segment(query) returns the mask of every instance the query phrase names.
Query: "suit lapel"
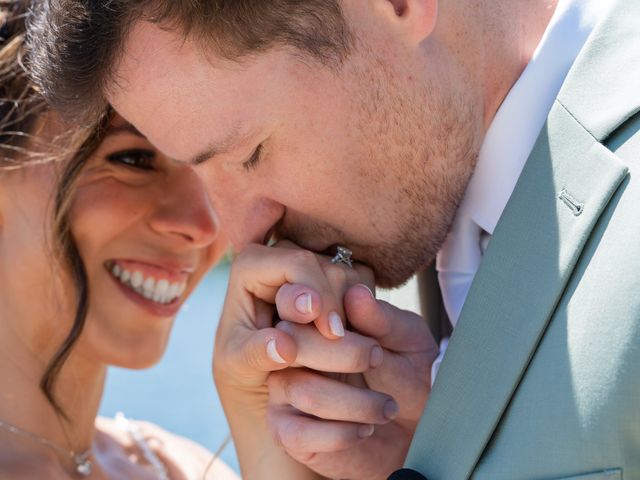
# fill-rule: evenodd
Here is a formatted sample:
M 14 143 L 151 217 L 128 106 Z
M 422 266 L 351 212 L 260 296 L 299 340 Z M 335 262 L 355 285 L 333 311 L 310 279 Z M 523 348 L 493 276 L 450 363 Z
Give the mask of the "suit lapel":
M 608 75 L 621 68 L 628 60 L 612 53 L 621 50 L 614 45 L 636 45 L 635 51 L 640 52 L 640 34 L 631 29 L 632 19 L 640 15 L 640 2 L 622 2 L 612 8 L 613 13 L 594 33 L 569 74 L 497 227 L 470 291 L 406 461 L 406 466 L 421 472 L 433 480 L 456 480 L 470 477 L 538 346 L 558 301 L 594 226 L 627 173 L 627 167 L 600 143 L 640 107 L 640 90 L 629 88 L 629 75 L 613 82 L 617 89 L 612 93 L 601 80 L 604 73 L 597 66 L 604 55 Z M 593 88 L 583 79 L 585 75 L 596 76 Z M 616 114 L 602 113 L 610 103 Z M 640 59 L 636 59 L 634 69 L 639 70 Z M 590 91 L 592 108 L 588 108 Z M 567 105 L 577 110 L 569 111 Z

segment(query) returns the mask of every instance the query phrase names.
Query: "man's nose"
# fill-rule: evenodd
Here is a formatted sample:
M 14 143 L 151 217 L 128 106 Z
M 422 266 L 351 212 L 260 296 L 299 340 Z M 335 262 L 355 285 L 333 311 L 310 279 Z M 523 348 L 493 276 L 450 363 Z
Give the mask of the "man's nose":
M 274 200 L 267 184 L 261 181 L 239 177 L 233 174 L 227 174 L 223 169 L 217 169 L 211 164 L 205 164 L 194 169 L 204 183 L 220 220 L 220 224 L 225 235 L 236 251 L 241 251 L 248 243 L 264 243 L 268 233 L 283 217 L 286 209 L 282 204 Z
M 185 168 L 178 172 L 173 172 L 164 184 L 162 190 L 159 194 L 159 199 L 149 218 L 149 224 L 152 230 L 176 242 L 196 248 L 206 247 L 212 244 L 218 236 L 219 228 L 219 220 L 202 181 L 191 169 Z
M 240 251 L 250 243 L 257 243 L 261 244 L 268 240 L 267 236 L 274 226 L 282 219 L 285 209 L 281 204 L 265 198 L 253 198 L 242 195 L 238 195 L 235 200 L 226 201 L 219 198 L 215 198 L 215 206 L 220 218 L 221 226 L 236 251 Z

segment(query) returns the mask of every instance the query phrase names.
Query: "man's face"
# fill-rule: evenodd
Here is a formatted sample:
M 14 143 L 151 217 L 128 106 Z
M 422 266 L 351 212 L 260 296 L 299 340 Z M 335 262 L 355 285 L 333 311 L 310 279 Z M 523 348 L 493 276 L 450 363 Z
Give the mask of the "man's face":
M 355 47 L 341 68 L 332 69 L 289 49 L 277 48 L 232 63 L 204 53 L 198 45 L 176 33 L 142 21 L 131 30 L 108 97 L 113 106 L 160 150 L 177 160 L 198 162 L 197 172 L 204 178 L 224 231 L 238 250 L 252 242 L 264 243 L 271 235 L 292 240 L 304 247 L 321 253 L 341 244 L 353 250 L 353 258 L 372 267 L 381 286 L 399 285 L 431 261 L 442 244 L 474 166 L 481 135 L 481 116 L 475 107 L 480 102 L 463 86 L 455 83 L 465 78 L 437 54 L 426 55 L 424 46 L 412 46 L 392 36 L 375 14 L 363 13 L 361 23 L 354 25 Z

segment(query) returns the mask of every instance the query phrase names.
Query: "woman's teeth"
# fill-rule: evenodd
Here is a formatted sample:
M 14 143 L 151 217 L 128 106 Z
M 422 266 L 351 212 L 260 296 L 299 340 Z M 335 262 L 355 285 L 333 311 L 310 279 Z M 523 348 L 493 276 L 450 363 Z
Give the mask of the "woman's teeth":
M 120 282 L 145 298 L 161 304 L 167 304 L 173 302 L 183 294 L 187 286 L 186 282 L 177 283 L 172 283 L 165 279 L 156 279 L 152 277 L 146 277 L 139 271 L 129 271 L 116 264 L 114 264 L 111 270 L 112 275 L 117 278 Z

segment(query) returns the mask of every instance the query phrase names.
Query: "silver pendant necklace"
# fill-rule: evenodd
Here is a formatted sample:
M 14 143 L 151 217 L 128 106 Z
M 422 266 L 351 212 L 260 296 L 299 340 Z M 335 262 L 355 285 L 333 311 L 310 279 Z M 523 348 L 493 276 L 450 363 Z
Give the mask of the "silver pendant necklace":
M 90 460 L 92 449 L 90 448 L 83 452 L 75 452 L 71 450 L 67 450 L 62 448 L 45 438 L 24 430 L 0 420 L 0 427 L 10 432 L 36 441 L 45 446 L 54 450 L 65 457 L 69 457 L 75 466 L 75 472 L 81 476 L 86 477 L 90 475 L 92 471 L 92 464 Z

